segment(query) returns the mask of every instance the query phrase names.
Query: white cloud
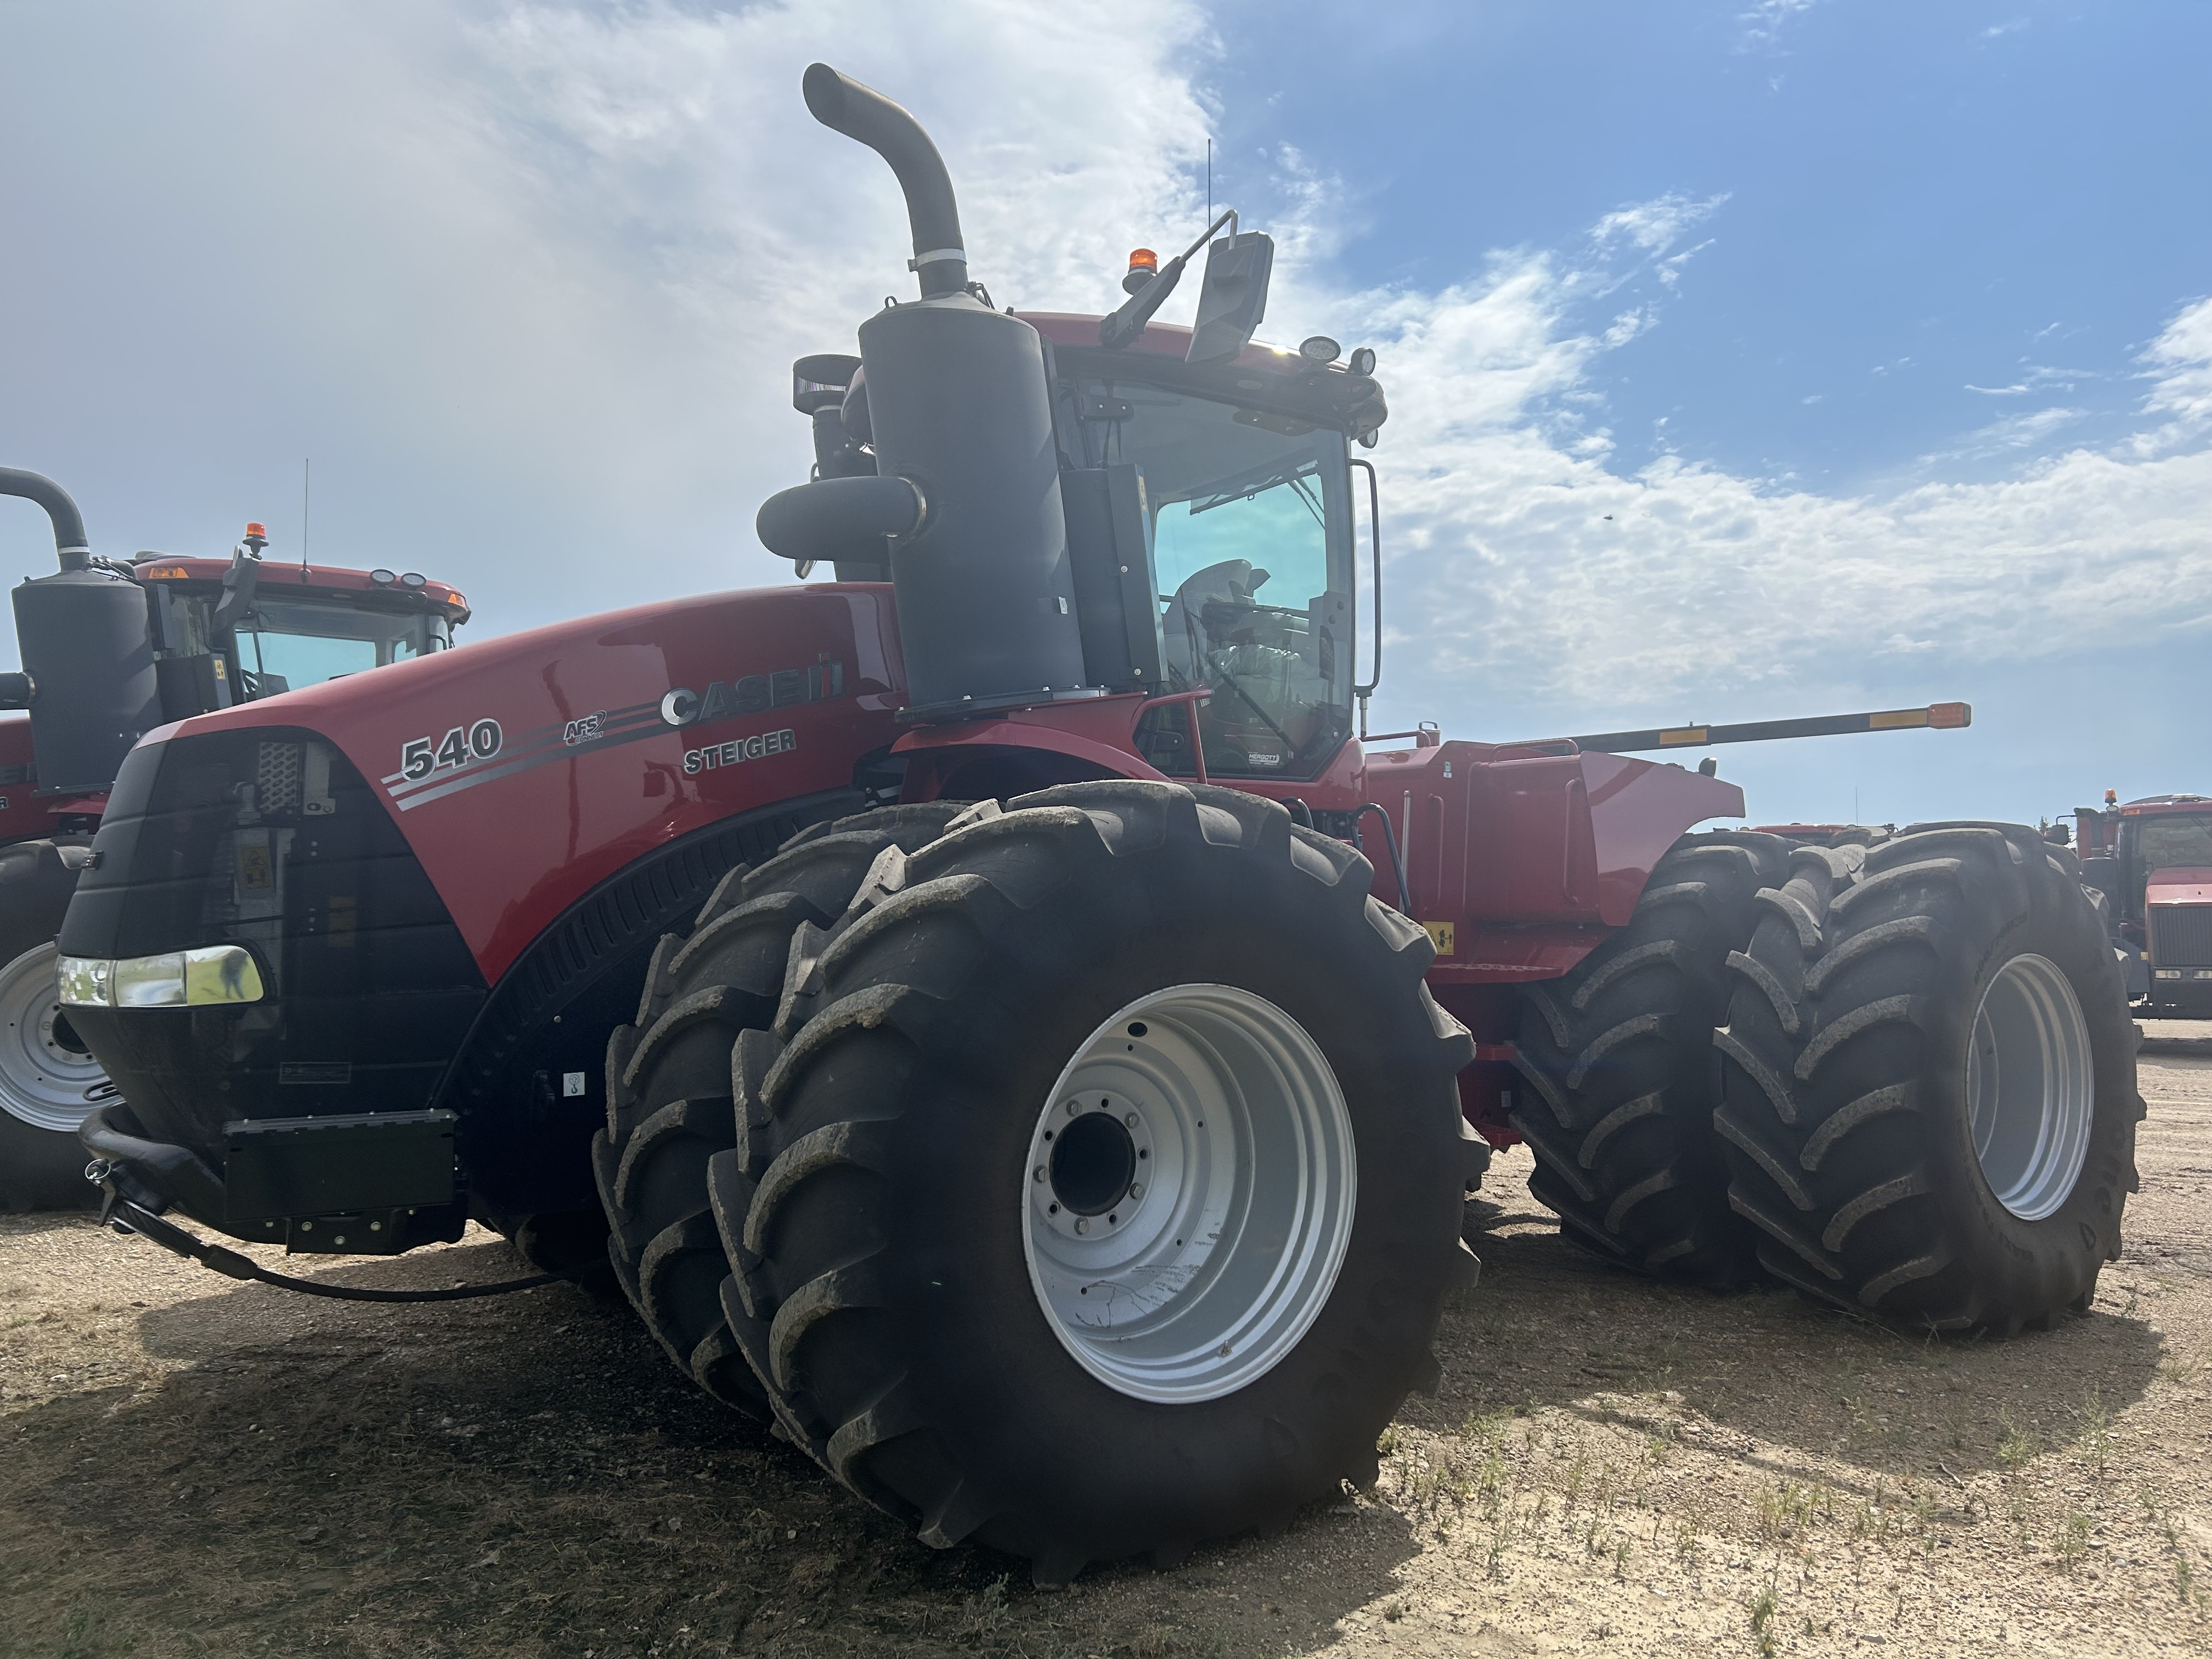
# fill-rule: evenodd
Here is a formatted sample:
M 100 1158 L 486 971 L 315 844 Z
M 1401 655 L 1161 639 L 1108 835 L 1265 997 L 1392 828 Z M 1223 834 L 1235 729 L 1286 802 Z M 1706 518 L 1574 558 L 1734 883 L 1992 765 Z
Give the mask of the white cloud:
M 1700 199 L 1680 192 L 1670 192 L 1647 202 L 1629 204 L 1603 216 L 1591 229 L 1591 240 L 1601 246 L 1624 240 L 1646 252 L 1660 252 L 1673 246 L 1687 230 L 1712 216 L 1729 198 L 1727 191 Z
M 2142 440 L 2143 447 L 2153 450 L 2186 441 L 2212 426 L 2212 296 L 2186 305 L 2139 358 L 2154 382 L 2143 406 L 2148 414 L 2167 417 L 2166 423 Z
M 1812 9 L 1818 0 L 1755 0 L 1753 5 L 1737 16 L 1743 27 L 1741 49 L 1754 49 L 1774 45 L 1786 25 L 1795 17 Z
M 1486 692 L 1556 708 L 1650 710 L 1750 690 L 1814 704 L 1936 656 L 1951 668 L 2129 646 L 2173 614 L 2162 596 L 2212 585 L 2212 451 L 2145 459 L 2083 450 L 2033 459 L 2080 410 L 2043 409 L 1966 435 L 1944 461 L 2012 458 L 2013 476 L 1842 498 L 1665 458 L 1630 474 L 1556 441 L 1544 404 L 1583 383 L 1604 343 L 1565 328 L 1573 276 L 1534 258 L 1466 289 L 1395 299 L 1382 366 L 1395 409 L 1383 447 L 1390 489 L 1394 661 L 1423 664 L 1395 689 L 1399 702 L 1479 725 Z M 2192 409 L 2194 319 L 2163 335 L 2154 362 L 2170 367 L 2153 401 Z
M 12 19 L 24 49 L 0 61 L 0 139 L 27 162 L 0 174 L 0 212 L 46 230 L 0 266 L 0 306 L 37 319 L 11 369 L 41 395 L 0 402 L 0 460 L 50 467 L 78 489 L 102 545 L 226 545 L 239 520 L 294 497 L 301 453 L 316 454 L 318 542 L 328 556 L 411 564 L 464 581 L 489 629 L 782 576 L 750 533 L 762 496 L 803 475 L 807 437 L 781 390 L 793 356 L 842 346 L 884 293 L 907 290 L 905 224 L 886 168 L 804 114 L 798 76 L 818 56 L 909 101 L 945 149 L 977 274 L 1002 304 L 1097 310 L 1115 301 L 1122 255 L 1201 216 L 1207 19 L 1181 0 L 908 6 L 858 0 L 715 10 L 663 3 L 447 7 L 399 1 L 375 9 L 134 10 L 134 50 L 104 57 L 99 82 L 55 82 L 39 65 L 82 55 L 91 25 L 61 8 Z M 1669 291 L 1725 198 L 1673 193 L 1609 211 L 1567 248 L 1508 250 L 1443 286 L 1352 291 L 1334 276 L 1342 192 L 1327 173 L 1282 151 L 1269 159 L 1279 252 L 1268 333 L 1375 344 L 1395 414 L 1382 443 L 1395 706 L 1480 733 L 1504 702 L 1638 716 L 1740 688 L 1796 688 L 1798 706 L 1899 666 L 2005 662 L 2212 626 L 2170 596 L 2212 586 L 2212 300 L 2184 309 L 2144 353 L 2146 433 L 2111 450 L 2045 453 L 2075 410 L 2049 407 L 1968 434 L 1928 465 L 1976 472 L 1847 497 L 1662 457 L 1634 471 L 1619 462 L 1597 378 L 1604 357 L 1664 322 Z M 1768 41 L 1807 0 L 1767 0 L 1745 18 Z

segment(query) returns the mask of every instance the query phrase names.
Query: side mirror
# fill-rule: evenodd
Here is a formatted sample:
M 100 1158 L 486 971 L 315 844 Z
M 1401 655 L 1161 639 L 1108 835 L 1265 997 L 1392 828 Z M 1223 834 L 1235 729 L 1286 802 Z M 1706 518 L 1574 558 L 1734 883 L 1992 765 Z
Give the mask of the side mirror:
M 1273 240 L 1262 232 L 1236 234 L 1209 244 L 1204 281 L 1186 362 L 1193 363 L 1224 362 L 1235 357 L 1249 343 L 1264 317 L 1273 252 Z

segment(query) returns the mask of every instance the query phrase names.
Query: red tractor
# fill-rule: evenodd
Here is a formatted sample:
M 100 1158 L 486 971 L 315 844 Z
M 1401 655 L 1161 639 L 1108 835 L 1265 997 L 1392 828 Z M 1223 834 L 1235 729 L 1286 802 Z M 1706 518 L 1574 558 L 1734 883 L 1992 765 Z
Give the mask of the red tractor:
M 1832 1303 L 1915 1328 L 2014 1330 L 2084 1305 L 2119 1239 L 2136 1113 L 2131 1035 L 2104 933 L 2072 876 L 2024 826 L 1929 825 L 1869 851 L 1691 828 L 1744 810 L 1740 790 L 1702 772 L 1549 742 L 1367 747 L 1353 732 L 1380 665 L 1354 626 L 1360 556 L 1380 583 L 1374 439 L 1388 412 L 1370 351 L 1257 347 L 1272 244 L 1218 223 L 1107 318 L 1000 311 L 970 278 L 951 183 L 930 140 L 900 106 L 817 64 L 804 83 L 815 117 L 882 153 L 906 192 L 921 294 L 863 322 L 857 356 L 802 359 L 794 398 L 815 433 L 815 476 L 760 509 L 763 542 L 836 581 L 659 603 L 519 635 L 165 727 L 131 752 L 63 933 L 63 998 L 125 1097 L 84 1123 L 116 1219 L 189 1243 L 157 1210 L 300 1252 L 397 1252 L 486 1221 L 555 1266 L 600 1243 L 636 1310 L 683 1372 L 809 1450 L 835 1478 L 943 1547 L 970 1540 L 1028 1558 L 1041 1583 L 1140 1552 L 1164 1564 L 1376 1474 L 1376 1438 L 1408 1389 L 1437 1383 L 1431 1343 L 1445 1298 L 1474 1279 L 1462 1203 L 1494 1146 L 1525 1138 L 1570 1233 L 1624 1267 L 1725 1285 L 1771 1272 Z M 1201 246 L 1206 275 L 1194 329 L 1148 320 Z
M 127 564 L 90 555 L 78 508 L 61 486 L 35 473 L 0 468 L 0 495 L 27 499 L 45 507 L 54 530 L 61 570 L 21 584 L 14 598 L 23 672 L 0 676 L 0 708 L 30 712 L 0 718 L 0 1211 L 70 1206 L 98 1195 L 82 1179 L 86 1159 L 75 1133 L 87 1111 L 115 1092 L 56 997 L 54 941 L 124 755 L 145 732 L 170 722 L 443 648 L 469 613 L 460 593 L 415 574 L 263 563 L 265 533 L 254 523 L 230 561 L 141 554 Z
M 2108 789 L 2103 808 L 2075 808 L 2076 846 L 2085 882 L 2102 896 L 2112 937 L 2138 1012 L 2148 1018 L 2212 1019 L 2212 798 L 2193 794 L 2154 795 L 2121 805 Z

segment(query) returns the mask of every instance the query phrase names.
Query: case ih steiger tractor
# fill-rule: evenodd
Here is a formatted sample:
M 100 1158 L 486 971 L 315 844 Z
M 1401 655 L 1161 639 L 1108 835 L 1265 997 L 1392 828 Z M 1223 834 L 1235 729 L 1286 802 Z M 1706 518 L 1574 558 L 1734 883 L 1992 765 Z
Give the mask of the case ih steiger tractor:
M 92 556 L 76 504 L 58 483 L 37 474 L 0 467 L 0 493 L 41 505 L 52 526 L 61 569 L 17 586 L 14 604 L 23 672 L 0 677 L 0 708 L 30 711 L 0 720 L 0 1211 L 74 1206 L 96 1195 L 82 1178 L 87 1158 L 74 1133 L 90 1107 L 115 1092 L 57 999 L 54 941 L 124 755 L 142 734 L 159 725 L 444 647 L 469 613 L 459 593 L 415 574 L 261 563 L 266 537 L 255 523 L 229 562 L 142 554 L 128 563 Z
M 2154 795 L 2121 805 L 2108 789 L 2103 808 L 2075 808 L 2076 844 L 2086 882 L 2105 896 L 2106 918 L 2137 1012 L 2148 1018 L 2212 1018 L 2212 799 L 2195 794 Z
M 862 323 L 857 354 L 797 366 L 818 465 L 758 514 L 766 545 L 837 580 L 638 606 L 193 719 L 148 735 L 126 760 L 62 936 L 64 1000 L 127 1099 L 85 1121 L 116 1219 L 212 1256 L 156 1210 L 301 1252 L 397 1252 L 488 1221 L 544 1263 L 599 1231 L 625 1292 L 679 1369 L 940 1547 L 970 1540 L 1029 1558 L 1041 1583 L 1139 1552 L 1165 1563 L 1376 1474 L 1376 1438 L 1407 1390 L 1437 1382 L 1431 1346 L 1445 1297 L 1474 1279 L 1462 1202 L 1494 1146 L 1528 1139 L 1540 1193 L 1577 1239 L 1630 1268 L 1731 1285 L 1767 1269 L 1831 1302 L 1916 1328 L 2014 1330 L 2084 1305 L 2118 1237 L 2138 1103 L 2115 963 L 2070 866 L 2021 825 L 1932 825 L 1869 852 L 1690 829 L 1743 811 L 1740 790 L 1705 773 L 1550 742 L 1366 749 L 1352 731 L 1377 665 L 1354 652 L 1360 511 L 1376 574 L 1376 475 L 1360 456 L 1386 414 L 1370 352 L 1256 348 L 1271 245 L 1255 232 L 1212 239 L 1194 329 L 1148 322 L 1205 237 L 1106 318 L 1000 312 L 970 279 L 951 184 L 930 140 L 900 106 L 817 64 L 804 85 L 816 118 L 879 151 L 904 188 L 921 294 Z

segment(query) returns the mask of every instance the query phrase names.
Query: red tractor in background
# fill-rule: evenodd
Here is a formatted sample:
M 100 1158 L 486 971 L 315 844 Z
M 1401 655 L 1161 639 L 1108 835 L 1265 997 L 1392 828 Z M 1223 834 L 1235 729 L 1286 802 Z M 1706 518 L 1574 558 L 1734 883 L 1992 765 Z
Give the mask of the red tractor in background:
M 2075 808 L 2076 849 L 2086 883 L 2102 895 L 2113 946 L 2119 956 L 2137 1012 L 2149 1018 L 2212 1019 L 2212 798 L 2193 794 L 2154 795 L 2121 805 L 2109 789 L 2102 808 Z
M 1537 1191 L 1588 1247 L 1635 1270 L 1729 1285 L 1771 1272 L 1831 1302 L 1915 1328 L 2014 1330 L 2085 1305 L 2118 1239 L 2139 1103 L 2116 964 L 2073 873 L 2024 825 L 1926 825 L 1869 850 L 1692 827 L 1743 812 L 1741 792 L 1712 775 L 1556 741 L 1368 748 L 1354 728 L 1380 666 L 1355 628 L 1362 530 L 1379 619 L 1379 481 L 1365 459 L 1388 413 L 1370 351 L 1257 347 L 1273 244 L 1224 216 L 1107 317 L 1000 311 L 969 275 L 951 186 L 933 145 L 901 107 L 818 64 L 804 82 L 816 118 L 879 151 L 905 191 L 921 295 L 867 319 L 854 356 L 802 358 L 793 395 L 815 432 L 814 477 L 760 508 L 763 544 L 836 581 L 658 603 L 517 635 L 149 732 L 126 759 L 62 934 L 62 1000 L 125 1096 L 82 1125 L 113 1219 L 204 1253 L 159 1212 L 300 1252 L 398 1252 L 485 1221 L 545 1265 L 599 1249 L 678 1367 L 939 1547 L 971 1540 L 1028 1558 L 1041 1583 L 1134 1553 L 1164 1564 L 1376 1474 L 1376 1437 L 1409 1389 L 1436 1385 L 1431 1342 L 1446 1297 L 1474 1279 L 1462 1203 L 1497 1144 L 1532 1146 Z M 1201 246 L 1206 273 L 1194 328 L 1150 321 Z
M 0 676 L 0 708 L 29 712 L 0 717 L 0 1212 L 75 1206 L 98 1196 L 82 1178 L 86 1158 L 75 1133 L 87 1111 L 115 1092 L 56 999 L 54 941 L 125 753 L 148 729 L 444 647 L 469 612 L 461 594 L 414 574 L 264 563 L 264 527 L 252 523 L 230 561 L 141 554 L 127 563 L 91 556 L 76 504 L 59 485 L 38 474 L 0 468 L 0 494 L 38 502 L 52 520 L 61 570 L 19 586 L 14 598 L 23 672 Z

